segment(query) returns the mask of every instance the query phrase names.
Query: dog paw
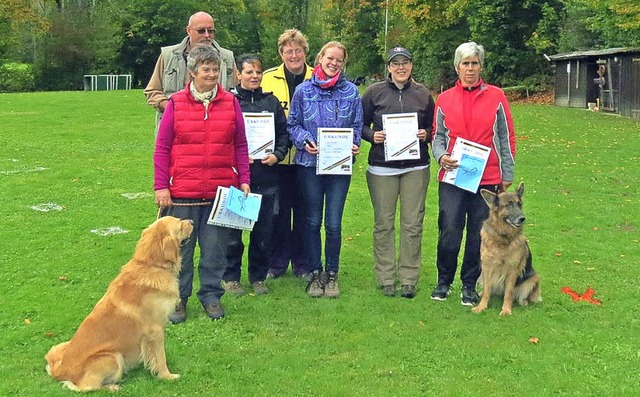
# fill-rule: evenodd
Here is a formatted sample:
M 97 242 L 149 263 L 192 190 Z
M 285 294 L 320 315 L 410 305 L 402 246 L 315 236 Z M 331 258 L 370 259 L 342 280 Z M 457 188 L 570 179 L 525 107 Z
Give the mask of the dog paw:
M 111 384 L 107 386 L 108 391 L 112 392 L 116 392 L 120 390 L 120 386 L 116 384 Z
M 165 379 L 170 380 L 178 379 L 180 376 L 179 374 L 175 374 L 169 373 L 163 376 L 160 376 L 161 379 Z
M 486 307 L 476 306 L 471 309 L 472 312 L 476 313 L 480 313 L 486 309 Z
M 511 315 L 512 313 L 513 312 L 509 309 L 502 309 L 500 313 L 500 316 Z

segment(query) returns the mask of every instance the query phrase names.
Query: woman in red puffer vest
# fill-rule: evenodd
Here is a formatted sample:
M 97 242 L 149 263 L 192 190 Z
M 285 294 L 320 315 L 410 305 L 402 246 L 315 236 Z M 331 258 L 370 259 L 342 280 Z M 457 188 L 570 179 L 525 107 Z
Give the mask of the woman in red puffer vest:
M 180 293 L 180 302 L 169 320 L 176 324 L 186 320 L 187 300 L 191 296 L 194 273 L 194 250 L 197 241 L 200 248 L 199 276 L 200 282 L 198 297 L 208 316 L 213 319 L 223 318 L 225 314 L 220 299 L 224 292 L 221 281 L 226 268 L 226 253 L 231 229 L 207 224 L 218 186 L 236 186 L 248 195 L 250 180 L 247 145 L 242 114 L 238 101 L 218 83 L 220 68 L 220 58 L 216 50 L 209 46 L 199 46 L 190 51 L 187 60 L 187 67 L 191 80 L 184 90 L 172 95 L 166 108 L 159 128 L 154 155 L 154 189 L 161 216 L 171 215 L 183 219 L 192 219 L 195 231 L 181 249 L 182 269 L 179 275 Z

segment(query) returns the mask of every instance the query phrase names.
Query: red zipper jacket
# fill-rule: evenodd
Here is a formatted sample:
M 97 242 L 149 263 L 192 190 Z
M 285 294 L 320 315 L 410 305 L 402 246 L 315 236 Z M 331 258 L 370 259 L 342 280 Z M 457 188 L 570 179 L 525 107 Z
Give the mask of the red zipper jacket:
M 499 88 L 485 83 L 481 80 L 478 86 L 471 89 L 464 88 L 459 80 L 455 86 L 439 95 L 436 101 L 434 115 L 434 123 L 432 137 L 432 149 L 434 157 L 438 163 L 441 157 L 446 154 L 450 154 L 458 137 L 463 138 L 492 148 L 480 185 L 494 185 L 499 184 L 503 181 L 513 181 L 514 174 L 516 147 L 512 115 L 506 98 L 503 91 Z M 471 105 L 470 110 L 469 125 L 465 122 L 464 107 L 464 94 L 472 96 L 467 102 Z M 442 181 L 444 169 L 440 168 L 437 180 Z

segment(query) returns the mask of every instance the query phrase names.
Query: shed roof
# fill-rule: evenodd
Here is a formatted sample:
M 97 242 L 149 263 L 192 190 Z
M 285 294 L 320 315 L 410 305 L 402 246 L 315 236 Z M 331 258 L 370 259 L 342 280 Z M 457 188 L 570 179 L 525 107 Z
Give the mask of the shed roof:
M 626 53 L 640 53 L 640 47 L 620 47 L 616 48 L 612 48 L 599 50 L 579 51 L 559 54 L 549 56 L 549 58 L 554 61 L 580 58 L 586 58 L 599 56 L 619 54 Z

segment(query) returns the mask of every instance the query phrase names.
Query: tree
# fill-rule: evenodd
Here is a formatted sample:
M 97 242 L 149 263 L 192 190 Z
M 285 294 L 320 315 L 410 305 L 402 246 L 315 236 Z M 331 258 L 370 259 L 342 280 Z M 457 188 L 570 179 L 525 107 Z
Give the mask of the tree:
M 38 88 L 44 90 L 76 90 L 82 88 L 83 80 L 83 75 L 87 73 L 93 54 L 89 39 L 92 29 L 88 5 L 79 3 L 71 3 L 64 8 L 50 7 L 46 9 L 51 26 L 49 32 L 43 37 L 39 50 L 40 54 L 35 61 L 36 71 L 40 78 Z
M 602 48 L 613 47 L 640 46 L 640 4 L 635 0 L 565 0 L 565 6 L 569 14 L 563 29 L 562 38 L 564 50 L 582 50 L 591 49 L 595 46 Z M 581 32 L 580 36 L 587 40 L 575 40 L 575 32 Z M 573 44 L 574 48 L 570 48 Z
M 41 15 L 33 8 L 34 2 L 27 0 L 3 0 L 0 4 L 0 31 L 3 33 L 0 36 L 0 62 L 8 57 L 14 60 L 25 62 L 33 62 L 33 50 L 32 43 L 48 31 L 50 24 L 48 20 Z
M 341 41 L 348 49 L 350 57 L 347 67 L 351 77 L 364 76 L 383 71 L 384 60 L 382 56 L 384 49 L 384 2 L 360 0 L 345 2 L 337 0 L 327 0 L 323 8 L 328 30 L 335 32 L 335 38 Z
M 484 46 L 487 55 L 483 74 L 486 80 L 501 85 L 511 85 L 520 84 L 528 76 L 548 74 L 548 66 L 542 55 L 545 51 L 552 51 L 558 39 L 562 5 L 558 0 L 473 0 L 437 0 L 426 2 L 415 0 L 398 0 L 395 6 L 398 13 L 404 17 L 413 33 L 409 35 L 416 50 L 416 55 L 430 60 L 418 60 L 419 70 L 417 74 L 425 78 L 430 86 L 451 86 L 456 79 L 452 74 L 452 62 L 454 50 L 461 42 L 473 40 Z

